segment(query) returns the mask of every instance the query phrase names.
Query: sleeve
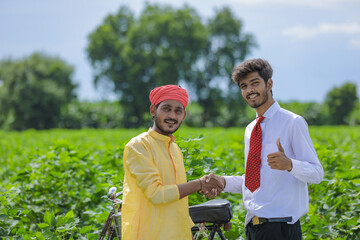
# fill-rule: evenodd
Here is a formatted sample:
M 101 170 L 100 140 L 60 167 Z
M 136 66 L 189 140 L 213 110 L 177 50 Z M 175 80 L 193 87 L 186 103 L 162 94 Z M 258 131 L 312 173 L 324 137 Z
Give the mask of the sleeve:
M 124 151 L 124 161 L 125 161 L 129 171 L 136 178 L 136 182 L 137 186 L 141 189 L 146 197 L 154 204 L 160 204 L 172 202 L 179 199 L 180 196 L 177 185 L 163 185 L 159 172 L 154 163 L 151 155 L 149 150 L 144 146 L 140 143 L 127 145 Z
M 238 193 L 242 194 L 242 188 L 244 179 L 244 175 L 240 176 L 224 176 L 226 184 L 225 183 L 225 187 L 223 191 L 225 192 Z
M 301 181 L 308 183 L 312 183 L 317 184 L 321 182 L 323 178 L 323 168 L 318 158 L 314 147 L 311 140 L 308 129 L 308 126 L 306 122 L 302 117 L 297 117 L 294 122 L 292 138 L 292 146 L 294 153 L 295 158 L 291 159 L 293 167 L 290 173 L 295 177 Z
M 225 180 L 225 187 L 223 191 L 225 192 L 238 193 L 242 194 L 243 187 L 245 176 L 245 174 L 244 174 L 240 176 L 224 176 Z M 251 135 L 251 131 L 249 126 L 253 123 L 251 123 L 246 127 L 244 137 L 244 147 L 245 159 L 247 158 L 249 141 L 249 131 Z

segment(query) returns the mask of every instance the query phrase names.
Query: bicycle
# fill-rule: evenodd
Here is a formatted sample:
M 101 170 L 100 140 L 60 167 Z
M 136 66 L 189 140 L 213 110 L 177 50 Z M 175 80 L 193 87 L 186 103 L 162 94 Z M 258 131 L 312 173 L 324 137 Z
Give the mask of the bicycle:
M 203 230 L 207 230 L 211 231 L 208 240 L 214 240 L 216 232 L 222 240 L 226 240 L 221 228 L 222 226 L 226 232 L 231 229 L 232 209 L 229 201 L 224 199 L 214 199 L 201 204 L 195 205 L 189 207 L 189 213 L 194 223 L 199 225 L 192 228 L 192 232 L 203 232 Z
M 223 226 L 224 230 L 227 231 L 225 225 L 229 224 L 232 217 L 232 213 L 231 206 L 229 201 L 224 199 L 214 199 L 201 204 L 195 205 L 189 207 L 189 213 L 194 223 L 199 225 L 192 227 L 191 231 L 196 233 L 197 232 L 211 231 L 208 240 L 214 240 L 216 232 L 222 240 L 226 240 L 221 228 Z M 119 240 L 121 240 L 121 216 L 122 200 L 117 198 L 122 196 L 122 192 L 116 193 L 117 188 L 112 186 L 109 190 L 107 195 L 109 200 L 112 202 L 112 209 L 110 212 L 102 230 L 99 240 L 105 239 L 110 240 L 114 239 L 115 237 Z
M 116 187 L 111 187 L 109 190 L 107 195 L 109 200 L 112 202 L 112 209 L 110 212 L 102 230 L 99 240 L 105 239 L 110 240 L 114 239 L 115 237 L 119 240 L 121 240 L 121 216 L 122 200 L 117 198 L 122 195 L 123 191 L 116 193 L 117 189 Z

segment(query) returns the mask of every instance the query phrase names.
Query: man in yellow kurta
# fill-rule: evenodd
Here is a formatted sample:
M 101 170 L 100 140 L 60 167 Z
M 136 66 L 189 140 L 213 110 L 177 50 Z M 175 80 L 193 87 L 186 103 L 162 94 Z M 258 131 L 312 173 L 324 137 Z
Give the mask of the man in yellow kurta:
M 180 126 L 186 115 L 186 107 L 188 103 L 188 95 L 185 89 L 174 85 L 166 85 L 152 90 L 150 94 L 150 111 L 154 121 L 152 128 L 130 140 L 124 151 L 124 165 L 125 173 L 123 190 L 122 235 L 124 240 L 155 240 L 170 239 L 192 240 L 191 228 L 193 223 L 189 215 L 187 195 L 203 189 L 202 185 L 211 188 L 221 188 L 225 186 L 211 186 L 199 179 L 187 182 L 182 153 L 175 141 L 173 134 Z

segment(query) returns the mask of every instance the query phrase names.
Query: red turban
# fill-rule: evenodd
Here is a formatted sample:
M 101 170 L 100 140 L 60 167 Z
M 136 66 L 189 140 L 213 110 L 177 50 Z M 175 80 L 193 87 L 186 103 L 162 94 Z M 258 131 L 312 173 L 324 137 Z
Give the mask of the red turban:
M 186 108 L 188 104 L 188 94 L 186 90 L 178 86 L 174 85 L 166 85 L 159 87 L 155 88 L 151 91 L 149 96 L 151 104 L 157 105 L 158 104 L 163 101 L 168 100 L 176 100 L 183 104 L 184 108 Z

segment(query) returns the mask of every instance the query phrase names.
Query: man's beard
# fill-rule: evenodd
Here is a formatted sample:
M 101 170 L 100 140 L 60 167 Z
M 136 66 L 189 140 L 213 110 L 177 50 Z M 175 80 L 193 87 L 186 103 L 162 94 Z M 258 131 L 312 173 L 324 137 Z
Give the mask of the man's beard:
M 168 131 L 164 130 L 161 126 L 161 122 L 159 121 L 162 121 L 158 119 L 156 115 L 154 117 L 154 122 L 157 128 L 158 129 L 160 130 L 162 134 L 167 135 L 172 134 L 177 131 L 180 126 L 181 126 L 182 122 L 180 122 L 180 123 L 174 130 Z
M 261 106 L 267 102 L 269 96 L 268 95 L 267 88 L 265 88 L 265 92 L 264 90 L 262 97 L 263 95 L 263 100 L 259 103 L 249 103 L 250 107 L 255 108 L 255 109 Z

